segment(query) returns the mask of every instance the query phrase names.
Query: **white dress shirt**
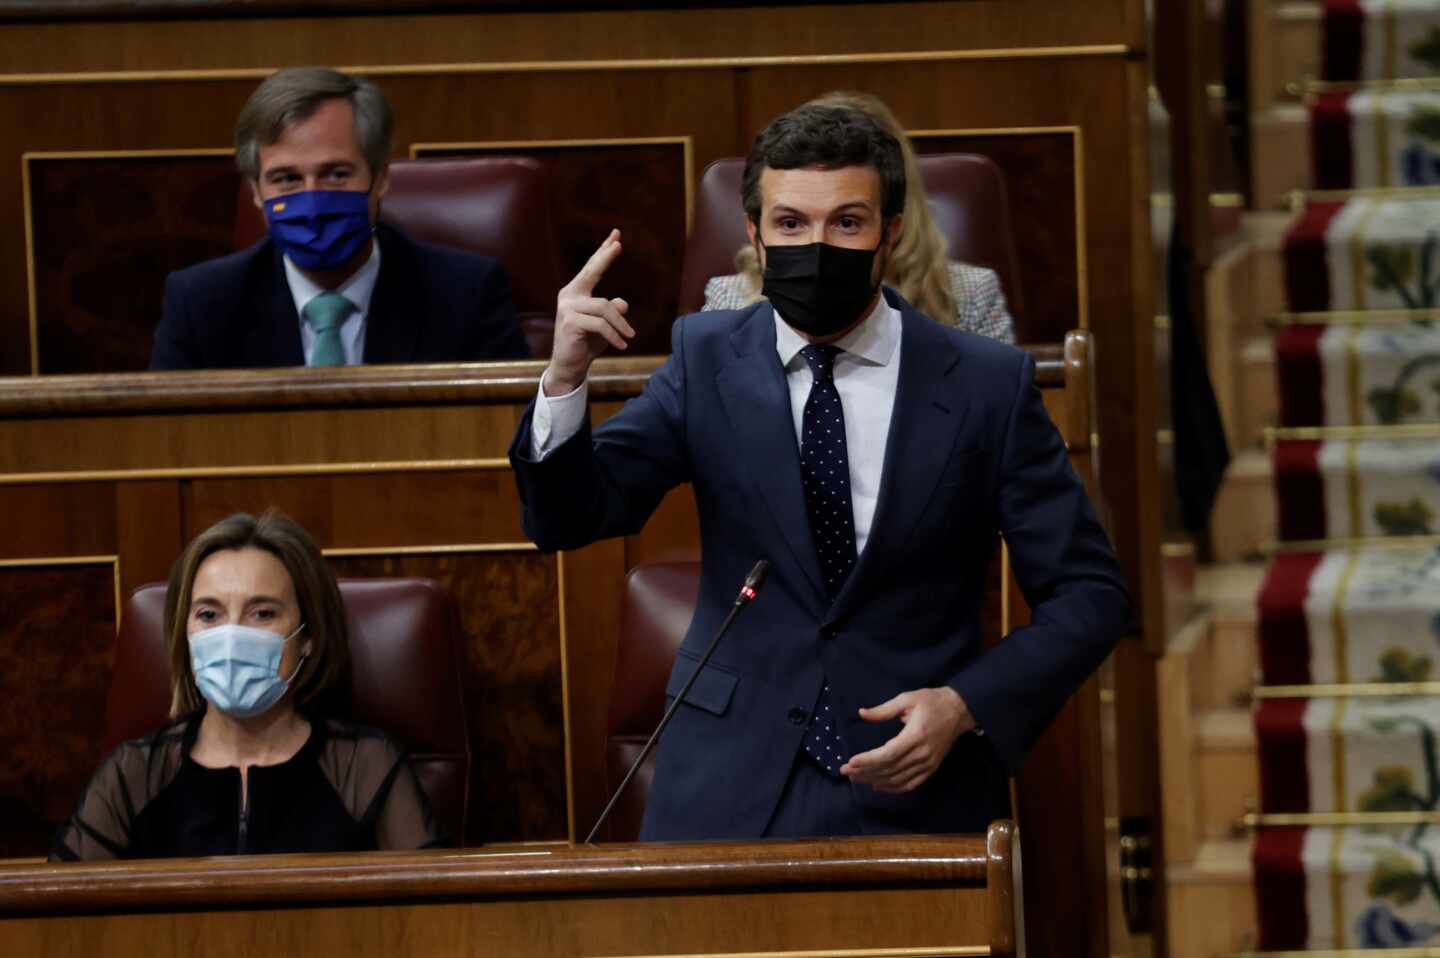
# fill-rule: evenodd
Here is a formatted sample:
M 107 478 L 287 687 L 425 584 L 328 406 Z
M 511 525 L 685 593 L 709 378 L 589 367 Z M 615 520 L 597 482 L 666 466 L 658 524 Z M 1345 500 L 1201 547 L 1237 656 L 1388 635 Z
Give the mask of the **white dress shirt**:
M 354 305 L 354 310 L 341 322 L 340 335 L 347 365 L 357 365 L 363 363 L 367 315 L 380 268 L 381 257 L 379 243 L 374 241 L 370 257 L 355 273 L 334 291 L 342 295 Z M 287 281 L 300 321 L 303 354 L 307 365 L 311 365 L 317 335 L 304 317 L 304 307 L 326 290 L 314 283 L 286 256 L 284 262 Z
M 875 514 L 899 375 L 901 330 L 901 314 L 881 296 L 870 316 L 835 344 L 843 351 L 835 360 L 833 378 L 843 406 L 857 553 L 864 548 Z M 532 422 L 532 457 L 539 460 L 580 431 L 587 409 L 588 384 L 584 383 L 565 396 L 546 397 L 542 380 Z M 798 450 L 801 440 L 804 410 L 814 376 L 800 352 L 809 343 L 775 311 L 776 351 L 785 369 Z

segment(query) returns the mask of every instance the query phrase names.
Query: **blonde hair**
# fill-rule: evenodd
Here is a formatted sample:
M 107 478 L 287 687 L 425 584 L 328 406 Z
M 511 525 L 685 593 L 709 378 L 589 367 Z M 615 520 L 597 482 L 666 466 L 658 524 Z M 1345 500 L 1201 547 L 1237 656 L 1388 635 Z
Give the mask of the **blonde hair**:
M 336 578 L 316 543 L 296 522 L 272 509 L 257 517 L 241 513 L 225 518 L 197 536 L 173 565 L 167 589 L 163 625 L 171 671 L 172 718 L 199 709 L 206 703 L 195 682 L 190 659 L 187 623 L 197 571 L 206 558 L 221 550 L 258 548 L 278 557 L 290 575 L 312 652 L 301 665 L 291 684 L 297 706 L 336 707 L 348 691 L 350 668 L 348 621 Z
M 930 213 L 919 170 L 918 159 L 903 128 L 886 104 L 874 95 L 849 91 L 832 91 L 812 100 L 811 104 L 852 109 L 870 116 L 899 141 L 903 158 L 907 186 L 903 217 L 903 230 L 892 251 L 884 280 L 921 312 L 944 324 L 953 325 L 957 322 L 957 305 L 952 292 L 949 276 L 948 243 Z M 756 250 L 748 244 L 736 252 L 735 265 L 750 290 L 752 302 L 761 298 L 762 275 Z

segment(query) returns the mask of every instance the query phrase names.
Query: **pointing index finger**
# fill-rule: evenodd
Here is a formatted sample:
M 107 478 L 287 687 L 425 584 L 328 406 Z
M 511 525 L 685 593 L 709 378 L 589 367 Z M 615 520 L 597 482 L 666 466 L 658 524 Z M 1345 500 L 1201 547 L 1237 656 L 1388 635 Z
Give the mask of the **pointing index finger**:
M 613 229 L 606 239 L 592 255 L 570 284 L 572 291 L 582 295 L 590 295 L 606 271 L 621 251 L 620 234 L 619 229 Z

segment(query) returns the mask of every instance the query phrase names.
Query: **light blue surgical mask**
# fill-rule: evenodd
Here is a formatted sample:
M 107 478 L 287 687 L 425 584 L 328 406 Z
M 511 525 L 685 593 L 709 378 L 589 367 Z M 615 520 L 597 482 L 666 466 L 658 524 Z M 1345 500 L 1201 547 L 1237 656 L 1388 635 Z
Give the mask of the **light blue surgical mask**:
M 308 653 L 301 660 L 289 678 L 281 678 L 279 671 L 284 644 L 305 628 L 303 622 L 295 631 L 284 637 L 267 630 L 234 624 L 224 624 L 189 635 L 192 670 L 198 688 L 207 701 L 228 715 L 241 718 L 255 717 L 267 711 L 284 696 Z

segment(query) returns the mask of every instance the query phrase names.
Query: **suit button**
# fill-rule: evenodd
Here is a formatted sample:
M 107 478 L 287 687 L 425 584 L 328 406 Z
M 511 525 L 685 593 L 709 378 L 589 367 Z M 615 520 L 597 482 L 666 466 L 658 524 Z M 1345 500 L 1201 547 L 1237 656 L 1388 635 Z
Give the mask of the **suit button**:
M 808 714 L 805 709 L 798 707 L 794 707 L 789 710 L 788 719 L 792 724 L 801 725 L 807 722 Z

